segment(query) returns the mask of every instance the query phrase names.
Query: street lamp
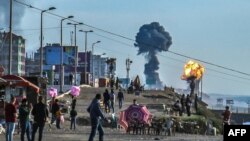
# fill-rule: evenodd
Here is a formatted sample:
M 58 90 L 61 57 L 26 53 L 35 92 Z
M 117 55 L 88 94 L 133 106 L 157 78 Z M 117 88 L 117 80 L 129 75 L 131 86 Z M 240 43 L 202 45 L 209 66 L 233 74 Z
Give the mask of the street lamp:
M 45 10 L 42 10 L 41 13 L 41 20 L 40 35 L 40 77 L 44 76 L 43 75 L 43 13 L 48 11 L 56 9 L 55 7 L 51 7 Z
M 61 47 L 60 62 L 60 68 L 61 72 L 60 77 L 60 93 L 63 93 L 62 87 L 64 84 L 64 73 L 63 58 L 63 48 L 62 41 L 63 39 L 62 26 L 63 21 L 67 19 L 73 18 L 75 16 L 68 16 L 68 17 L 61 19 L 61 35 L 60 33 L 61 37 L 60 43 Z
M 92 78 L 93 88 L 94 86 L 94 79 L 95 81 L 94 76 L 94 45 L 101 42 L 102 41 L 97 41 L 94 43 L 92 43 Z
M 132 62 L 132 59 L 131 61 L 128 57 L 126 60 L 126 64 L 127 76 L 127 86 L 128 88 L 129 80 L 129 76 L 130 66 Z
M 85 34 L 85 53 L 84 66 L 84 80 L 85 78 L 84 83 L 87 84 L 87 33 L 92 32 L 94 31 L 92 30 L 85 31 L 83 30 L 79 30 L 79 32 L 84 32 Z
M 11 75 L 12 73 L 12 19 L 13 5 L 13 0 L 10 0 L 10 14 L 9 25 L 10 29 L 9 34 L 10 34 L 9 39 L 9 60 L 8 67 L 9 71 L 8 69 L 8 74 Z
M 76 46 L 76 26 L 79 25 L 83 25 L 83 23 L 79 22 L 81 23 L 70 23 L 70 22 L 66 24 L 70 25 L 74 25 L 74 29 L 75 35 L 74 34 L 75 38 L 74 36 L 75 40 L 74 38 L 75 53 L 75 64 L 74 73 L 75 77 L 74 75 L 75 80 L 74 84 L 76 85 L 77 72 L 78 60 L 78 50 Z

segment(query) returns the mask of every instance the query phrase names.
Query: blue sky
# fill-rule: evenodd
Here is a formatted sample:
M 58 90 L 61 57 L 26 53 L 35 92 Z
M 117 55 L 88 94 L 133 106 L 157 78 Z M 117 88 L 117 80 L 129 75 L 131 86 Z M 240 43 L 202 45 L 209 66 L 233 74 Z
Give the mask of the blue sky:
M 250 57 L 250 1 L 246 0 L 162 0 L 81 0 L 25 0 L 25 3 L 30 4 L 38 8 L 43 9 L 53 6 L 57 8 L 53 13 L 63 16 L 73 15 L 75 21 L 79 21 L 98 28 L 127 37 L 134 40 L 141 26 L 153 22 L 159 22 L 172 37 L 172 45 L 168 48 L 171 51 L 236 70 L 250 74 L 250 66 L 248 61 Z M 95 53 L 98 54 L 106 53 L 108 57 L 117 57 L 117 75 L 120 77 L 126 77 L 126 72 L 125 59 L 129 57 L 133 62 L 131 66 L 130 76 L 133 78 L 138 74 L 142 79 L 145 79 L 143 74 L 145 61 L 144 56 L 141 55 L 137 56 L 137 48 L 133 47 L 134 42 L 94 29 L 94 33 L 88 34 L 88 48 L 90 49 L 93 42 L 100 40 L 101 43 L 95 45 Z M 205 73 L 203 79 L 203 91 L 207 93 L 236 94 L 245 95 L 250 95 L 250 76 L 237 73 L 200 62 L 205 68 Z M 166 52 L 160 52 L 158 56 L 160 63 L 158 72 L 162 81 L 168 86 L 172 86 L 176 88 L 187 88 L 188 84 L 180 78 L 182 74 L 184 65 L 189 59 Z M 20 23 L 13 25 L 15 33 L 23 36 L 26 40 L 26 46 L 29 53 L 39 48 L 40 11 L 17 4 L 16 7 L 22 7 L 24 11 L 23 16 L 18 16 L 21 18 Z M 44 14 L 44 43 L 60 42 L 60 18 L 54 16 L 49 14 Z M 70 31 L 73 31 L 73 27 L 65 24 L 69 21 L 64 21 L 63 40 L 63 44 L 70 45 Z M 82 33 L 77 33 L 77 43 L 82 52 L 84 49 L 84 37 Z M 91 28 L 82 25 L 79 29 L 87 30 Z M 4 24 L 3 26 L 8 31 L 8 25 Z M 5 20 L 2 15 L 1 20 Z

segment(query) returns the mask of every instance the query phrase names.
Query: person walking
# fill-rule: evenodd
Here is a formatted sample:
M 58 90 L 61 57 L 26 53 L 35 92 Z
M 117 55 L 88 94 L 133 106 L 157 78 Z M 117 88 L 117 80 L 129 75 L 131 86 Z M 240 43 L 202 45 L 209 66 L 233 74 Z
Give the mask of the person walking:
M 6 141 L 13 141 L 13 136 L 15 128 L 15 124 L 17 117 L 17 110 L 15 106 L 16 98 L 13 96 L 11 96 L 11 99 L 10 103 L 8 103 L 5 107 L 5 114 L 6 130 Z
M 99 141 L 103 141 L 104 132 L 102 126 L 101 120 L 105 120 L 109 122 L 110 122 L 104 115 L 102 111 L 100 106 L 101 94 L 98 93 L 92 101 L 88 108 L 87 109 L 88 113 L 89 111 L 91 122 L 91 131 L 88 141 L 93 141 L 96 134 L 97 129 L 99 133 Z
M 113 114 L 115 111 L 115 107 L 114 109 L 115 103 L 115 97 L 116 99 L 115 94 L 113 89 L 111 89 L 110 96 L 110 109 L 111 107 Z
M 110 112 L 110 97 L 108 89 L 105 89 L 105 92 L 103 94 L 104 101 L 105 111 L 106 113 Z
M 19 109 L 19 119 L 21 130 L 21 141 L 24 141 L 24 136 L 26 132 L 27 138 L 28 139 L 26 140 L 31 141 L 30 128 L 31 130 L 30 125 L 30 119 L 29 117 L 31 109 L 31 106 L 28 106 L 27 101 L 26 97 L 24 100 L 23 98 L 20 106 Z
M 76 126 L 76 122 L 77 110 L 76 112 L 75 108 L 72 107 L 72 108 L 70 112 L 71 125 L 70 127 L 71 131 L 73 128 L 75 131 Z
M 222 113 L 223 119 L 222 130 L 222 134 L 224 134 L 224 127 L 228 125 L 230 125 L 231 118 L 231 114 L 232 114 L 230 110 L 229 111 L 229 106 L 226 106 L 224 111 Z
M 34 141 L 35 139 L 35 135 L 37 131 L 38 127 L 39 129 L 39 136 L 38 141 L 42 141 L 43 131 L 45 124 L 46 120 L 47 122 L 48 114 L 48 110 L 46 106 L 42 101 L 43 101 L 43 97 L 41 96 L 39 96 L 38 99 L 38 103 L 34 105 L 34 106 L 31 112 L 34 117 L 33 127 L 32 134 L 32 139 L 30 140 Z
M 231 111 L 229 110 L 229 106 L 226 106 L 225 109 L 222 114 L 223 118 L 223 124 L 226 125 L 230 125 L 231 115 Z
M 123 91 L 122 93 L 121 89 L 119 89 L 118 96 L 117 95 L 119 104 L 119 109 L 121 109 L 123 104 L 124 98 Z
M 59 110 L 60 112 L 60 107 L 58 103 L 58 99 L 55 99 L 53 104 L 52 105 L 51 112 L 52 114 L 50 126 L 50 128 L 52 124 L 56 121 L 56 125 L 57 129 L 60 129 L 60 119 L 59 117 L 59 121 L 57 116 L 58 112 Z

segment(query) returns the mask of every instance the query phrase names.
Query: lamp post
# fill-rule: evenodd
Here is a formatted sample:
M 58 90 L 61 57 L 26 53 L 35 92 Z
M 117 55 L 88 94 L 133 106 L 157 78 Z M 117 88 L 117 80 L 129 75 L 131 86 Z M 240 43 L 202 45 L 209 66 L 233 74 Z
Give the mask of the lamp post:
M 84 32 L 85 34 L 85 53 L 84 66 L 84 80 L 85 78 L 84 83 L 87 84 L 87 33 L 92 32 L 94 31 L 92 30 L 85 31 L 83 30 L 79 30 L 79 32 Z
M 94 76 L 94 45 L 101 42 L 102 41 L 97 41 L 94 43 L 92 43 L 92 78 L 93 88 L 94 86 L 94 79 L 95 81 Z
M 9 62 L 8 67 L 9 71 L 8 69 L 8 74 L 11 75 L 12 73 L 12 12 L 13 4 L 13 0 L 10 0 L 10 17 L 9 21 L 10 19 L 9 24 L 10 29 L 9 33 L 10 37 L 9 35 Z
M 131 61 L 128 57 L 126 60 L 126 64 L 127 76 L 127 86 L 128 88 L 129 80 L 129 76 L 130 66 L 132 62 L 132 59 Z
M 48 11 L 56 9 L 55 7 L 51 7 L 45 10 L 42 10 L 41 13 L 41 20 L 40 35 L 40 77 L 44 76 L 43 75 L 43 13 Z
M 76 45 L 76 26 L 79 25 L 83 25 L 83 23 L 79 22 L 81 23 L 66 23 L 69 25 L 74 25 L 74 30 L 75 34 L 74 37 L 75 35 L 74 39 L 75 53 L 75 61 L 74 76 L 75 79 L 74 84 L 76 85 L 77 72 L 78 60 L 78 49 Z
M 60 33 L 61 37 L 60 43 L 61 47 L 60 62 L 60 72 L 61 70 L 60 75 L 60 93 L 63 93 L 62 86 L 63 88 L 64 82 L 64 72 L 63 57 L 63 48 L 62 41 L 63 39 L 62 26 L 63 21 L 67 19 L 73 18 L 75 16 L 68 16 L 68 17 L 61 19 L 61 35 Z

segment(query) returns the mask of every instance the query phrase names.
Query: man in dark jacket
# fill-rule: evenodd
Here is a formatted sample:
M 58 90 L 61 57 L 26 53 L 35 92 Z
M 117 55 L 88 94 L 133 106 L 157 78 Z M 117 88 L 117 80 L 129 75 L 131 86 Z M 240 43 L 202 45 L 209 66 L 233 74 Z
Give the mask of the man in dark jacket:
M 92 126 L 91 131 L 89 138 L 89 140 L 87 141 L 93 141 L 94 138 L 96 134 L 96 130 L 98 130 L 99 134 L 99 141 L 103 141 L 104 132 L 102 127 L 101 120 L 105 120 L 108 121 L 104 115 L 101 109 L 100 104 L 101 94 L 96 94 L 95 98 L 93 99 L 91 103 L 87 109 L 88 112 L 90 113 L 91 125 Z
M 60 109 L 60 107 L 58 103 L 58 99 L 55 99 L 54 104 L 53 102 L 52 106 L 51 110 L 52 108 L 51 112 L 52 114 L 50 126 L 51 128 L 51 124 L 55 123 L 53 122 L 56 121 L 56 125 L 57 129 L 60 129 L 60 119 L 57 118 L 56 114 Z
M 26 132 L 27 138 L 28 139 L 26 140 L 31 141 L 30 130 L 30 118 L 29 120 L 30 111 L 31 107 L 29 105 L 28 107 L 27 100 L 28 99 L 22 99 L 22 102 L 19 108 L 19 120 L 21 128 L 21 141 L 24 141 L 24 135 Z
M 118 96 L 117 95 L 119 104 L 119 109 L 121 109 L 123 104 L 124 98 L 123 91 L 122 93 L 121 89 L 119 89 Z
M 48 117 L 48 111 L 46 105 L 42 102 L 43 98 L 42 96 L 39 96 L 38 101 L 38 103 L 34 105 L 34 108 L 33 106 L 32 112 L 31 112 L 34 117 L 33 127 L 32 134 L 32 141 L 36 140 L 35 139 L 35 135 L 37 131 L 38 127 L 39 129 L 39 137 L 38 141 L 42 141 L 43 130 Z
M 105 111 L 106 113 L 110 112 L 110 97 L 108 89 L 107 88 L 103 94 L 104 100 Z

